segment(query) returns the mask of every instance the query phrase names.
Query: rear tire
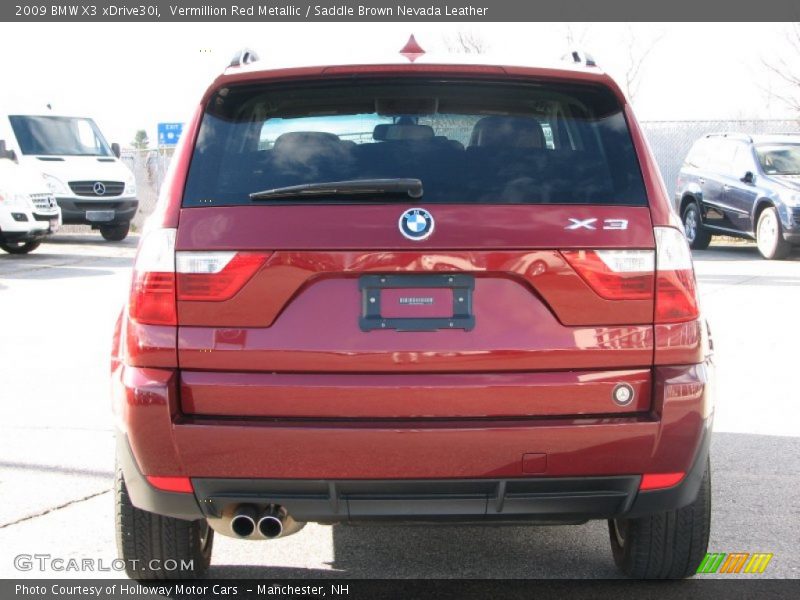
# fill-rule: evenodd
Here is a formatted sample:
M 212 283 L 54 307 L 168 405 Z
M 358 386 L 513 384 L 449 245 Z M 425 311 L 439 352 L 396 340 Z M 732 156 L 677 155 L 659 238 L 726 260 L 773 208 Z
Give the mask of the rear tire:
M 624 574 L 632 578 L 645 579 L 676 579 L 689 577 L 695 574 L 707 551 L 710 530 L 711 510 L 711 492 L 710 465 L 708 461 L 697 497 L 691 504 L 676 510 L 658 513 L 642 518 L 610 520 L 609 527 L 611 546 L 615 563 Z
M 703 250 L 708 248 L 712 237 L 710 233 L 703 226 L 699 207 L 696 201 L 690 201 L 684 209 L 682 217 L 685 233 L 691 249 Z
M 760 213 L 756 229 L 756 240 L 759 251 L 764 258 L 778 260 L 786 258 L 789 254 L 791 250 L 791 244 L 783 238 L 782 228 L 779 216 L 775 207 L 770 206 L 766 208 Z
M 116 538 L 119 558 L 124 561 L 127 575 L 133 579 L 184 579 L 202 577 L 209 567 L 213 544 L 213 531 L 205 520 L 189 521 L 163 516 L 136 508 L 130 501 L 121 470 L 118 467 L 115 480 L 116 502 L 115 510 Z
M 100 230 L 102 237 L 108 241 L 122 241 L 127 237 L 130 229 L 130 222 L 115 225 L 101 226 Z
M 0 242 L 0 247 L 6 252 L 10 254 L 26 254 L 31 252 L 41 245 L 41 241 L 28 241 L 26 242 Z

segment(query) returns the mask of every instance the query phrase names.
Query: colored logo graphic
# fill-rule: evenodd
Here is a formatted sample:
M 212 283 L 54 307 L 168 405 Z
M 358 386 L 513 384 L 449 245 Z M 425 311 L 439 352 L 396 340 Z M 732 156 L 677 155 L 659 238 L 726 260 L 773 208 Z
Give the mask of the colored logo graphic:
M 411 240 L 418 241 L 424 240 L 432 234 L 435 225 L 433 217 L 427 210 L 420 208 L 414 208 L 405 211 L 401 216 L 398 224 L 400 231 L 404 237 Z
M 707 553 L 697 570 L 697 574 L 704 574 L 721 573 L 728 574 L 751 573 L 759 574 L 764 572 L 773 557 L 773 553 Z

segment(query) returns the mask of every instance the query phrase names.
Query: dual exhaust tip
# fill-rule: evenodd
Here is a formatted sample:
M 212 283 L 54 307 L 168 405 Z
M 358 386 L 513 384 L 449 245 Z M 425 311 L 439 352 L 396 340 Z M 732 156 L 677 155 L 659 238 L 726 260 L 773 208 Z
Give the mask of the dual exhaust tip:
M 284 508 L 276 505 L 271 505 L 264 511 L 260 513 L 256 507 L 251 505 L 241 505 L 235 511 L 230 522 L 230 529 L 237 538 L 254 538 L 275 539 L 287 533 L 287 527 L 296 525 Z

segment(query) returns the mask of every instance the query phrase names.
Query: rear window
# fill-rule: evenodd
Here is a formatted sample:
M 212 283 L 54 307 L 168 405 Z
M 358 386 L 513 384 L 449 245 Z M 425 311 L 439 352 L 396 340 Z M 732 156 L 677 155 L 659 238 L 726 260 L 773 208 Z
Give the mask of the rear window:
M 241 86 L 222 89 L 211 98 L 205 110 L 185 187 L 183 206 L 251 205 L 250 193 L 289 186 L 347 180 L 413 178 L 423 182 L 422 203 L 491 204 L 525 203 L 642 205 L 647 203 L 640 170 L 623 111 L 613 93 L 603 86 L 472 82 L 460 81 L 347 79 L 336 81 L 282 85 Z M 328 196 L 258 200 L 265 203 L 346 203 L 370 201 L 370 196 Z

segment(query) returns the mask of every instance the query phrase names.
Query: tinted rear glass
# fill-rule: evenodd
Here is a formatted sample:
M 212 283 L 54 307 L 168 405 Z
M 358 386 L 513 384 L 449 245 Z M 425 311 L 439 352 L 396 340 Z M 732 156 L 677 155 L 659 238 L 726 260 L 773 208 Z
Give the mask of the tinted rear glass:
M 359 179 L 388 178 L 415 178 L 423 181 L 424 203 L 647 204 L 641 173 L 626 122 L 616 97 L 605 87 L 431 80 L 349 80 L 235 87 L 219 90 L 206 107 L 185 187 L 184 206 L 207 206 L 251 204 L 250 193 L 292 185 Z M 313 198 L 268 200 L 258 202 L 370 202 L 370 197 L 317 196 Z

